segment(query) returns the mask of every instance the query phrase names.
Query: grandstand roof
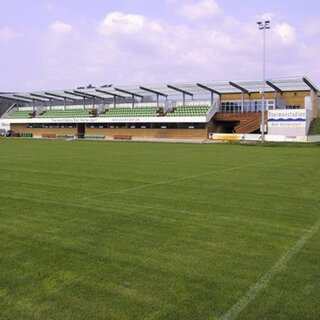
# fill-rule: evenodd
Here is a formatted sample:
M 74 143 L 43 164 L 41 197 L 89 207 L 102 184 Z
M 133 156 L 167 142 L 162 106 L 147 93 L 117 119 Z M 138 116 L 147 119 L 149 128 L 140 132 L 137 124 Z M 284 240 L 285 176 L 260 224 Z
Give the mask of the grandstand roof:
M 152 95 L 163 96 L 187 95 L 191 96 L 199 94 L 205 94 L 209 92 L 213 94 L 239 93 L 243 92 L 246 93 L 261 92 L 263 87 L 263 80 L 233 80 L 231 81 L 206 81 L 183 83 L 175 83 L 153 84 L 107 87 L 93 88 L 95 87 L 65 90 L 45 91 L 41 92 L 13 93 L 0 94 L 0 98 L 26 102 L 39 101 L 45 102 L 51 100 L 80 100 L 93 98 L 102 99 L 116 97 L 129 98 L 127 97 L 140 98 L 147 97 Z M 318 94 L 319 90 L 307 77 L 302 76 L 298 77 L 293 77 L 273 79 L 267 79 L 266 84 L 265 91 L 270 92 L 305 91 L 312 90 Z

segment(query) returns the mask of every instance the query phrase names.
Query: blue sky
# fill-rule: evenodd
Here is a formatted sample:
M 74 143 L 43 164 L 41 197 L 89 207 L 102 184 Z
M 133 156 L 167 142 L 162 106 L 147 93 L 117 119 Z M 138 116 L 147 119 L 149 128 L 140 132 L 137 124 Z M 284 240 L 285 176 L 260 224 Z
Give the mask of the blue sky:
M 320 20 L 318 16 L 320 9 L 320 1 L 314 0 L 297 1 L 281 0 L 258 1 L 204 0 L 119 0 L 115 1 L 53 0 L 0 0 L 0 91 L 21 91 L 70 88 L 87 85 L 151 83 L 206 80 L 261 79 L 262 47 L 262 32 L 257 29 L 256 21 L 262 17 L 271 17 L 271 29 L 267 33 L 267 78 L 301 75 L 307 75 L 320 86 Z

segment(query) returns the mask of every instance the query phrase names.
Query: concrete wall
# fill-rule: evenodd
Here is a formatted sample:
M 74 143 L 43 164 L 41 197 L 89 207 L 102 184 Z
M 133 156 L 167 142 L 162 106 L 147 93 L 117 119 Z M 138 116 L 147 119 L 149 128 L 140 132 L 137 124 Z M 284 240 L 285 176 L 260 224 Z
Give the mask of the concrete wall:
M 108 138 L 112 138 L 123 135 L 126 136 L 131 136 L 132 138 L 159 139 L 208 139 L 208 129 L 159 129 L 128 129 L 124 128 L 116 129 L 106 128 L 102 129 L 96 128 L 86 128 L 85 131 L 86 134 L 92 134 L 103 135 Z M 77 128 L 27 128 L 25 124 L 11 124 L 11 129 L 16 132 L 23 133 L 32 133 L 33 136 L 40 137 L 43 135 L 70 134 L 77 134 Z
M 156 139 L 207 139 L 208 136 L 207 129 L 112 129 L 108 128 L 104 129 L 92 128 L 86 128 L 86 134 L 95 134 L 104 135 L 108 138 L 113 138 L 116 136 L 125 135 L 130 136 L 133 138 Z
M 25 124 L 11 124 L 11 130 L 21 133 L 32 133 L 34 137 L 35 136 L 41 136 L 44 134 L 54 134 L 52 135 L 59 134 L 76 134 L 77 132 L 77 128 L 27 128 Z

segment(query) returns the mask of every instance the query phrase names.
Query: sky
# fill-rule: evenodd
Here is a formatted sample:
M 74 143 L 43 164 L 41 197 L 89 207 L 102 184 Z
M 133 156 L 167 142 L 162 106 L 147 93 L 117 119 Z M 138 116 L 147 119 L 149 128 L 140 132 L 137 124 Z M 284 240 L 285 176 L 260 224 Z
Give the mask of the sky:
M 91 84 L 97 86 L 108 84 L 118 85 L 207 81 L 212 80 L 253 80 L 262 78 L 263 44 L 263 31 L 258 29 L 257 21 L 264 19 L 271 19 L 271 29 L 266 31 L 266 78 L 275 78 L 305 75 L 320 87 L 320 0 L 270 0 L 266 1 L 240 0 L 84 0 L 0 0 L 0 92 L 48 90 L 74 88 Z

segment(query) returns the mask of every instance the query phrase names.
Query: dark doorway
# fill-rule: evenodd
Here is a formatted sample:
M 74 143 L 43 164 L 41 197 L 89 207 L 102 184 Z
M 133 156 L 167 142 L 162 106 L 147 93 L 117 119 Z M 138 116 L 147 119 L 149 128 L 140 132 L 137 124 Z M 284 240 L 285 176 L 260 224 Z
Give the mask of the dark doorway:
M 77 134 L 78 138 L 84 138 L 85 134 L 85 124 L 81 123 L 77 124 Z
M 211 130 L 211 132 L 216 133 L 234 133 L 234 129 L 239 123 L 239 121 L 215 121 Z

